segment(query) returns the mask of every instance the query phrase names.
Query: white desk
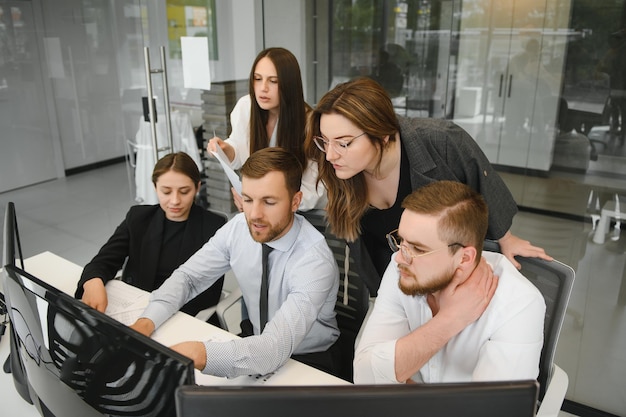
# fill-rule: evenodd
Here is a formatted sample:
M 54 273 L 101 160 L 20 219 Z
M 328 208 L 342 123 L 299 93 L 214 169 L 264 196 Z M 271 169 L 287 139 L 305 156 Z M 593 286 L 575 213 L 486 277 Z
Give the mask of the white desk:
M 230 379 L 206 375 L 197 370 L 195 375 L 197 384 L 204 385 L 251 385 L 255 384 L 276 385 L 344 385 L 350 383 L 289 358 L 287 363 L 274 373 L 263 377 L 245 376 Z M 181 312 L 178 312 L 153 333 L 153 339 L 167 346 L 190 340 L 206 340 L 211 339 L 226 340 L 238 338 L 237 336 L 217 327 Z M 73 297 L 82 269 L 81 267 L 50 252 L 45 252 L 24 260 L 26 271 Z

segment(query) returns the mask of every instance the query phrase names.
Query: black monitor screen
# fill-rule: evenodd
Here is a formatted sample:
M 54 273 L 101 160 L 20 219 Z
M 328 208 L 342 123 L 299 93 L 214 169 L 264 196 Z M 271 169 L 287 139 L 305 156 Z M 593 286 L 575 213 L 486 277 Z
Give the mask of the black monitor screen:
M 185 357 L 93 309 L 13 265 L 6 265 L 5 270 L 5 293 L 9 314 L 32 395 L 46 415 L 62 417 L 81 416 L 175 416 L 175 390 L 180 384 L 194 384 L 193 362 Z
M 296 386 L 267 387 L 251 386 L 225 386 L 221 387 L 199 386 L 184 386 L 177 389 L 176 400 L 177 417 L 249 417 L 253 415 L 257 417 L 343 417 L 348 416 L 369 417 L 408 416 L 448 417 L 453 416 L 474 417 L 530 417 L 535 415 L 538 387 L 537 380 L 520 381 L 463 383 L 449 384 L 390 385 Z
M 7 265 L 16 265 L 16 254 L 20 261 L 23 270 L 23 262 L 16 215 L 14 202 L 9 202 L 6 207 L 3 225 L 3 243 L 2 266 Z

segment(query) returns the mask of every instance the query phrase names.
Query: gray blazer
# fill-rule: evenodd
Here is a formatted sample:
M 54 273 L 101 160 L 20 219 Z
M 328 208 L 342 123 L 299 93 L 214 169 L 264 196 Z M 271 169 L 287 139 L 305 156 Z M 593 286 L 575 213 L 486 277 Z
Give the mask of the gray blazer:
M 489 225 L 487 238 L 496 240 L 502 237 L 510 229 L 513 217 L 518 211 L 517 205 L 506 185 L 497 173 L 473 138 L 459 126 L 448 120 L 421 118 L 408 118 L 400 117 L 400 139 L 408 156 L 412 189 L 416 190 L 425 185 L 438 180 L 450 180 L 465 183 L 482 194 L 489 208 Z M 356 264 L 350 267 L 355 270 L 368 287 L 371 296 L 376 296 L 381 279 L 372 262 L 361 238 L 349 243 L 351 256 Z

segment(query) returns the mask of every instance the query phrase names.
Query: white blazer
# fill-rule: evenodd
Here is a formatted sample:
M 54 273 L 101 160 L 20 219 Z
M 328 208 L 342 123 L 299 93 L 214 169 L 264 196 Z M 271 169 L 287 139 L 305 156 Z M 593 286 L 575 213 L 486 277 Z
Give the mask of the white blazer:
M 232 111 L 230 117 L 232 129 L 231 135 L 225 141 L 232 146 L 235 152 L 235 156 L 230 165 L 235 170 L 240 169 L 243 164 L 250 155 L 250 126 L 249 126 L 251 107 L 251 99 L 250 95 L 245 95 L 239 99 Z M 307 166 L 303 173 L 301 189 L 303 196 L 299 209 L 303 211 L 307 211 L 313 209 L 324 209 L 327 203 L 326 189 L 321 183 L 316 187 L 316 182 L 318 174 L 318 167 L 315 161 L 309 160 Z M 270 139 L 270 146 L 276 146 L 277 138 L 277 123 Z

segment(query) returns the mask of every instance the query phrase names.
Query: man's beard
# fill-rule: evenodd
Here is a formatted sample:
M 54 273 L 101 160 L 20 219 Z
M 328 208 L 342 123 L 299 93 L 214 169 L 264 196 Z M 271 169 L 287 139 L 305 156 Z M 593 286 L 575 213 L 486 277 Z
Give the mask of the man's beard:
M 257 242 L 261 243 L 265 243 L 270 242 L 276 239 L 285 229 L 290 223 L 290 220 L 287 220 L 284 224 L 280 223 L 275 225 L 268 224 L 269 227 L 266 234 L 262 235 L 255 231 L 251 225 L 251 223 L 261 223 L 257 221 L 252 220 L 247 222 L 248 226 L 251 237 Z M 260 222 L 264 225 L 266 223 Z
M 398 269 L 403 271 L 407 276 L 403 277 L 399 276 L 398 286 L 405 295 L 414 296 L 423 296 L 437 292 L 447 287 L 452 280 L 454 272 L 446 271 L 443 272 L 437 276 L 429 278 L 428 283 L 424 284 L 420 283 L 420 282 L 415 275 L 406 265 L 398 264 Z M 410 280 L 410 284 L 406 284 L 402 281 Z

